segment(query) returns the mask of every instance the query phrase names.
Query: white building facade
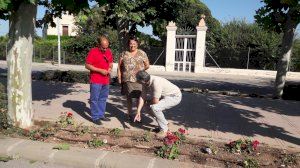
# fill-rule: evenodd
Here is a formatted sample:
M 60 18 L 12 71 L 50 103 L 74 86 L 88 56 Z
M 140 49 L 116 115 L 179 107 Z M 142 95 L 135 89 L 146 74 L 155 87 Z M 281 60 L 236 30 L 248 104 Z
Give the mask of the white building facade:
M 76 36 L 77 34 L 76 30 L 77 28 L 74 23 L 75 23 L 75 19 L 73 15 L 64 14 L 63 16 L 62 14 L 62 18 L 54 18 L 54 22 L 56 25 L 55 27 L 51 27 L 49 24 L 48 27 L 46 31 L 46 35 L 58 35 L 58 30 L 61 36 Z M 59 26 L 59 31 L 57 28 L 58 24 Z

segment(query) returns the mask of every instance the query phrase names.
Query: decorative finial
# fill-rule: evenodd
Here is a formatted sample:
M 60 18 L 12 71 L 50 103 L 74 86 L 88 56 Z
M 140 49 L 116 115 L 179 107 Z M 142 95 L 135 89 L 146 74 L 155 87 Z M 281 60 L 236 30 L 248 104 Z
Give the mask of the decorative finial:
M 198 25 L 200 27 L 205 27 L 206 26 L 205 19 L 206 16 L 203 14 L 201 14 L 201 18 Z
M 176 23 L 172 21 L 171 20 L 168 24 L 168 26 L 173 27 L 177 26 L 176 25 Z

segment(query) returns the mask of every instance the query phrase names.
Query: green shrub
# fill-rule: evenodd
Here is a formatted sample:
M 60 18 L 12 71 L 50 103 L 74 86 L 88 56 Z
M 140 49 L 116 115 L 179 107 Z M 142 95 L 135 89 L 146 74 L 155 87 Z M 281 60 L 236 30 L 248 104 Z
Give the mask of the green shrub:
M 3 129 L 7 129 L 11 127 L 12 126 L 11 122 L 8 117 L 7 110 L 7 94 L 6 89 L 4 85 L 0 83 L 0 130 Z
M 260 69 L 268 69 L 275 70 L 278 59 L 279 54 L 281 39 L 281 35 L 273 32 L 266 31 L 261 28 L 256 24 L 250 24 L 240 20 L 234 20 L 224 24 L 219 30 L 214 32 L 215 33 L 213 39 L 214 40 L 210 39 L 210 43 L 207 45 L 207 49 L 216 61 L 221 67 L 240 68 L 247 68 L 247 58 L 250 47 L 249 68 Z M 206 63 L 215 65 L 210 58 L 207 58 Z

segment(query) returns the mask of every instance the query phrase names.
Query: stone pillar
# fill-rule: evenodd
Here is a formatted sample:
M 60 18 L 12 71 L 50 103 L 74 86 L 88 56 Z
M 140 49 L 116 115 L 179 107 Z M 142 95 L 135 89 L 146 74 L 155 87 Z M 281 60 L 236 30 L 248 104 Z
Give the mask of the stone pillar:
M 201 15 L 201 19 L 197 27 L 196 28 L 197 32 L 196 43 L 195 62 L 195 73 L 199 73 L 200 72 L 204 69 L 205 65 L 205 49 L 206 49 L 205 45 L 206 39 L 206 34 L 207 28 L 204 18 L 205 20 L 205 15 Z
M 166 64 L 165 62 L 166 71 L 174 71 L 175 53 L 176 37 L 175 39 L 176 33 L 177 28 L 175 23 L 173 22 L 169 22 L 168 26 L 166 27 L 167 31 L 166 54 Z

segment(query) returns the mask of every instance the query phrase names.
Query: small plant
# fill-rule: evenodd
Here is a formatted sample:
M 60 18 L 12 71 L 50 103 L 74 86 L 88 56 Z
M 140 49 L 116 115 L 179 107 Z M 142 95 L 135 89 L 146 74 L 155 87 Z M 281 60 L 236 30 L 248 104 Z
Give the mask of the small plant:
M 160 148 L 160 149 L 156 151 L 157 156 L 162 157 L 160 158 L 165 158 L 173 160 L 177 158 L 178 158 L 178 157 L 180 153 L 177 145 L 175 144 L 174 144 L 170 146 L 169 145 L 165 145 Z
M 38 130 L 30 130 L 28 133 L 29 138 L 32 140 L 38 140 L 42 138 Z
M 209 148 L 211 150 L 211 154 L 216 155 L 219 151 L 218 147 L 211 142 L 210 142 L 208 146 L 207 144 L 207 148 Z
M 151 135 L 149 131 L 148 131 L 144 133 L 142 139 L 143 137 L 143 141 L 148 142 L 150 142 L 152 138 L 151 139 Z
M 258 168 L 259 166 L 258 161 L 253 158 L 246 158 L 243 162 L 243 167 L 246 168 Z
M 136 140 L 138 142 L 150 142 L 152 138 L 150 132 L 149 131 L 145 132 L 141 137 L 137 137 L 133 139 Z
M 103 140 L 97 139 L 96 138 L 88 142 L 88 146 L 90 147 L 97 148 L 102 146 L 106 144 L 105 143 Z
M 297 164 L 297 158 L 300 157 L 294 154 L 289 154 L 285 153 L 281 155 L 281 161 L 283 165 L 288 165 L 288 166 Z
M 90 132 L 90 128 L 87 126 L 77 126 L 75 129 L 74 135 L 75 134 L 76 136 L 80 136 Z
M 53 147 L 53 149 L 62 150 L 69 150 L 70 148 L 70 144 L 64 143 L 63 144 L 59 144 L 59 145 Z
M 182 143 L 182 142 L 186 141 L 186 136 L 184 136 L 188 133 L 187 132 L 185 129 L 181 128 L 179 128 L 178 131 L 177 131 L 174 133 L 179 139 L 178 143 Z
M 166 137 L 164 139 L 164 145 L 156 151 L 157 156 L 161 157 L 162 158 L 173 159 L 171 160 L 178 158 L 180 152 L 178 148 L 178 147 L 182 142 L 186 140 L 185 136 L 184 135 L 186 132 L 187 131 L 181 128 L 178 130 L 179 131 L 174 133 L 168 132 Z
M 2 155 L 0 155 L 0 162 L 7 162 L 11 160 L 12 160 L 14 159 L 10 156 Z
M 227 145 L 228 148 L 230 152 L 235 153 L 239 153 L 244 152 L 251 153 L 256 150 L 257 150 L 259 143 L 260 145 L 259 141 L 255 140 L 255 141 L 248 140 L 250 139 L 245 140 L 239 139 L 240 140 L 232 141 L 228 144 Z
M 200 91 L 200 89 L 196 87 L 192 87 L 190 91 L 190 92 L 195 93 L 201 92 Z
M 29 163 L 32 164 L 33 164 L 37 162 L 37 160 L 30 160 Z
M 42 138 L 48 138 L 49 136 L 53 136 L 56 130 L 55 129 L 55 128 L 48 124 L 44 125 L 46 126 L 41 127 L 38 131 L 40 134 Z
M 110 132 L 110 134 L 115 136 L 119 136 L 122 130 L 118 128 L 112 128 L 114 129 L 110 130 L 109 134 Z
M 63 127 L 67 127 L 69 125 L 74 125 L 74 121 L 73 114 L 72 112 L 62 112 L 59 118 L 59 119 L 58 123 Z

